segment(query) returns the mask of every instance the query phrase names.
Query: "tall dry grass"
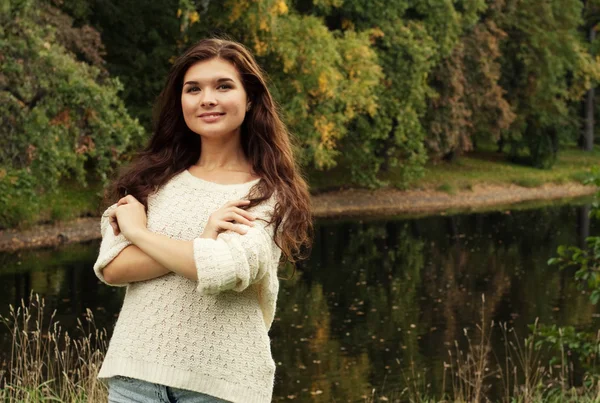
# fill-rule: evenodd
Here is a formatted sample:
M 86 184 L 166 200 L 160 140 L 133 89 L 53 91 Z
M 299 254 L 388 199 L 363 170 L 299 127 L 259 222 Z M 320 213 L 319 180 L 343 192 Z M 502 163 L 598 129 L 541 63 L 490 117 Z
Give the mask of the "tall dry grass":
M 470 335 L 465 328 L 466 349 L 461 349 L 457 340 L 454 344 L 454 349 L 448 351 L 448 361 L 443 363 L 443 379 L 440 396 L 432 393 L 425 369 L 417 371 L 412 364 L 407 373 L 402 372 L 405 387 L 395 390 L 374 389 L 364 403 L 386 402 L 437 403 L 469 403 L 492 402 L 515 403 L 600 403 L 600 377 L 596 374 L 585 374 L 582 386 L 574 387 L 573 363 L 563 347 L 560 352 L 560 363 L 554 366 L 543 365 L 549 361 L 537 344 L 537 320 L 529 336 L 521 339 L 513 329 L 508 328 L 505 323 L 499 326 L 492 321 L 488 323 L 485 317 L 485 297 L 482 295 L 481 323 L 477 325 L 475 334 Z M 503 350 L 500 356 L 492 347 L 492 332 L 499 327 L 503 341 Z
M 441 396 L 434 396 L 425 370 L 411 365 L 408 374 L 404 374 L 405 388 L 399 391 L 374 390 L 366 402 L 464 403 L 500 401 L 507 403 L 600 403 L 600 382 L 597 377 L 586 379 L 585 385 L 577 388 L 572 387 L 573 369 L 565 350 L 561 350 L 561 363 L 555 368 L 543 365 L 545 360 L 540 349 L 536 347 L 536 325 L 528 338 L 523 339 L 505 325 L 497 326 L 493 322 L 487 323 L 483 306 L 486 300 L 482 297 L 481 323 L 477 326 L 475 334 L 471 335 L 465 329 L 466 349 L 461 349 L 458 340 L 448 354 L 448 362 L 444 362 L 444 375 Z M 53 312 L 47 324 L 44 320 L 45 301 L 37 294 L 31 293 L 27 304 L 23 300 L 18 308 L 10 306 L 10 313 L 7 318 L 0 315 L 0 321 L 8 328 L 12 343 L 10 349 L 0 362 L 0 401 L 19 402 L 55 401 L 62 402 L 96 402 L 107 401 L 107 389 L 96 378 L 108 344 L 106 330 L 96 328 L 92 312 L 88 308 L 84 316 L 85 325 L 79 318 L 75 338 L 62 329 Z M 504 341 L 503 354 L 499 357 L 492 348 L 491 333 L 499 327 Z M 500 397 L 493 400 L 490 396 L 491 378 L 500 386 L 500 393 L 493 394 Z
M 107 400 L 106 386 L 97 380 L 97 375 L 107 347 L 107 334 L 104 329 L 100 330 L 95 327 L 93 313 L 87 308 L 84 318 L 85 325 L 77 318 L 78 325 L 74 336 L 62 329 L 59 322 L 55 320 L 56 310 L 52 314 L 48 323 L 44 323 L 45 300 L 37 294 L 30 293 L 29 304 L 22 300 L 21 305 L 15 308 L 11 304 L 9 316 L 5 317 L 0 315 L 0 320 L 8 329 L 12 343 L 9 351 L 3 351 L 0 373 L 0 401 L 21 402 L 55 401 L 66 402 L 98 402 Z

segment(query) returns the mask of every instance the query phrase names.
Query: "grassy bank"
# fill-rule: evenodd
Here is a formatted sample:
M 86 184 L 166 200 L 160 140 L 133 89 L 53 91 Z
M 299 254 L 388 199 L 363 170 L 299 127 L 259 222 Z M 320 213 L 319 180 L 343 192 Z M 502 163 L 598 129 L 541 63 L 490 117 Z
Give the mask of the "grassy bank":
M 451 162 L 427 163 L 424 177 L 411 185 L 408 190 L 437 190 L 451 194 L 472 190 L 475 185 L 516 185 L 530 188 L 548 184 L 581 183 L 589 174 L 592 167 L 600 165 L 600 147 L 592 152 L 584 152 L 573 146 L 560 152 L 555 166 L 548 171 L 512 163 L 492 149 L 474 152 Z M 25 195 L 0 213 L 0 228 L 14 228 L 25 229 L 36 224 L 66 221 L 85 216 L 98 216 L 102 190 L 100 184 L 91 184 L 85 188 L 75 183 L 63 183 L 56 192 L 50 192 L 40 195 L 35 201 Z M 329 190 L 348 188 L 347 178 L 349 172 L 339 167 L 326 172 L 315 172 L 310 175 L 311 191 L 316 194 Z M 380 174 L 379 179 L 386 181 L 393 187 L 400 187 L 399 170 Z
M 0 212 L 0 229 L 11 228 L 25 229 L 37 224 L 53 223 L 59 221 L 67 221 L 86 216 L 97 216 L 101 213 L 98 210 L 102 195 L 102 186 L 98 184 L 89 184 L 86 188 L 75 182 L 64 182 L 53 192 L 45 192 L 32 199 L 28 194 L 16 195 L 9 205 Z
M 589 174 L 592 167 L 600 165 L 600 149 L 596 148 L 593 152 L 584 152 L 574 146 L 560 152 L 557 162 L 551 170 L 544 170 L 515 164 L 507 161 L 505 157 L 492 151 L 485 151 L 475 152 L 452 163 L 445 163 L 431 164 L 427 166 L 424 178 L 415 184 L 415 188 L 435 189 L 452 192 L 452 190 L 470 190 L 475 185 L 491 184 L 500 185 L 509 185 L 513 184 L 524 187 L 536 187 L 546 184 L 563 184 L 571 182 L 581 183 Z
M 563 184 L 571 182 L 581 183 L 587 176 L 593 166 L 600 166 L 600 146 L 591 152 L 584 152 L 573 145 L 565 148 L 559 152 L 556 164 L 552 169 L 544 170 L 516 164 L 508 160 L 505 155 L 497 153 L 491 146 L 486 149 L 470 153 L 451 162 L 428 162 L 424 169 L 424 176 L 410 185 L 408 190 L 438 190 L 452 194 L 462 190 L 470 190 L 476 185 L 492 184 L 497 185 L 509 185 L 514 184 L 525 187 L 536 187 L 546 184 Z M 316 193 L 342 188 L 349 188 L 346 181 L 347 171 L 338 167 L 324 173 L 312 173 L 310 177 L 312 191 Z M 400 187 L 400 169 L 393 169 L 388 172 L 380 174 L 378 178 L 389 183 L 393 187 Z

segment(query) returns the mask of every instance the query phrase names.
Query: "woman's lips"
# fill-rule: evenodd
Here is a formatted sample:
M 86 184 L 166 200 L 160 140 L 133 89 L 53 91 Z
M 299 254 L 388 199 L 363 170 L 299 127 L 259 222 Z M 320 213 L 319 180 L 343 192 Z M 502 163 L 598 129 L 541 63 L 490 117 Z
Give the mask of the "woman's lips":
M 209 114 L 203 114 L 198 117 L 207 123 L 210 123 L 218 121 L 221 117 L 225 115 L 224 113 L 213 113 Z

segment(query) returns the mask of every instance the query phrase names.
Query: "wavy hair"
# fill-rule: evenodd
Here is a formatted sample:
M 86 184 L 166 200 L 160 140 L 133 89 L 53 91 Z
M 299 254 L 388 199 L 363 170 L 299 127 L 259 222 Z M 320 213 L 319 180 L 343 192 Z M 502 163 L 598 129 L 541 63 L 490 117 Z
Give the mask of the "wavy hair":
M 269 225 L 274 225 L 274 240 L 282 252 L 283 257 L 293 264 L 298 259 L 305 258 L 310 246 L 313 228 L 308 187 L 295 160 L 289 133 L 280 116 L 278 108 L 268 90 L 264 74 L 249 50 L 239 43 L 222 39 L 204 39 L 195 44 L 176 60 L 169 73 L 166 83 L 155 104 L 153 114 L 153 133 L 146 147 L 138 153 L 130 165 L 123 170 L 106 192 L 105 204 L 111 204 L 129 193 L 147 207 L 148 196 L 169 181 L 172 177 L 199 161 L 201 150 L 200 136 L 189 129 L 184 120 L 181 103 L 184 75 L 191 66 L 199 62 L 217 58 L 230 62 L 238 71 L 252 107 L 246 115 L 241 128 L 241 144 L 245 155 L 251 163 L 254 171 L 262 179 L 249 191 L 248 198 L 251 202 L 246 208 L 250 208 L 268 200 L 276 191 L 277 201 Z

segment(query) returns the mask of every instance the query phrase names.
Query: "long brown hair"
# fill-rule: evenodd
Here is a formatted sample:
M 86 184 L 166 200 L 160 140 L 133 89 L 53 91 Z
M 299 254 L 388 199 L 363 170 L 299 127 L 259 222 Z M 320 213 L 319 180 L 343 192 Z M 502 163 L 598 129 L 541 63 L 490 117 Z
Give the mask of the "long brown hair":
M 184 120 L 181 103 L 184 75 L 191 66 L 198 62 L 218 58 L 230 62 L 238 71 L 252 107 L 247 114 L 241 128 L 241 146 L 255 173 L 262 178 L 249 192 L 248 198 L 251 202 L 246 208 L 255 206 L 270 198 L 276 190 L 277 201 L 269 225 L 274 225 L 275 241 L 288 261 L 293 262 L 300 258 L 304 258 L 310 247 L 313 227 L 308 187 L 296 163 L 289 134 L 280 117 L 278 109 L 267 87 L 264 75 L 251 53 L 241 44 L 225 39 L 204 39 L 194 45 L 176 60 L 169 73 L 166 83 L 155 104 L 154 111 L 153 133 L 147 145 L 136 157 L 130 166 L 124 170 L 108 189 L 105 202 L 110 205 L 127 194 L 132 195 L 147 208 L 148 196 L 166 183 L 173 177 L 198 161 L 201 151 L 200 136 L 189 129 Z

